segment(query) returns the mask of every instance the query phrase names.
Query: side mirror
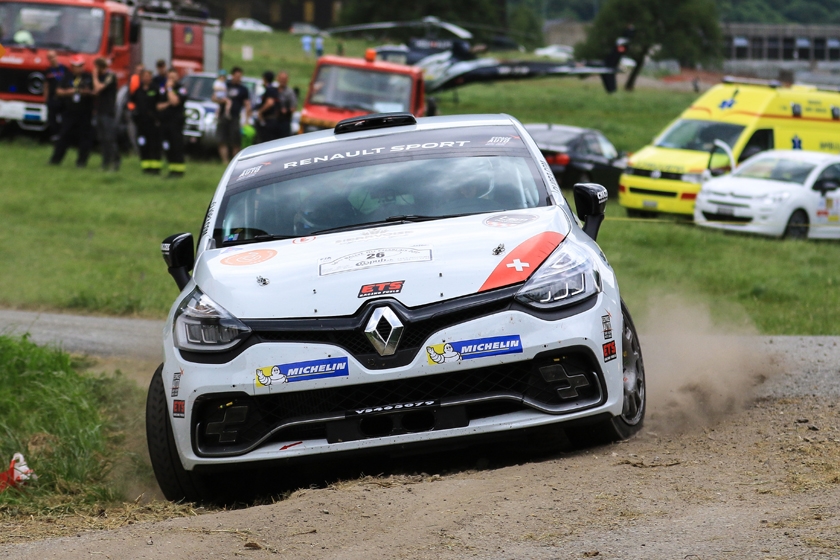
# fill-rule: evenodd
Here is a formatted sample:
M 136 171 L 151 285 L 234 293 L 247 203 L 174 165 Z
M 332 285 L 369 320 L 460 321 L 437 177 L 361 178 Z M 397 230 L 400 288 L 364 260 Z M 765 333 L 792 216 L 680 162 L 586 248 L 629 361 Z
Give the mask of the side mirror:
M 594 240 L 596 241 L 599 229 L 604 219 L 604 214 L 608 196 L 607 189 L 601 185 L 593 183 L 579 183 L 573 186 L 575 204 L 578 216 L 584 223 L 583 231 Z
M 162 256 L 168 267 L 168 271 L 175 281 L 181 291 L 188 283 L 190 279 L 189 273 L 193 269 L 195 262 L 195 253 L 193 237 L 191 233 L 181 233 L 170 236 L 163 240 L 161 247 Z
M 836 179 L 825 178 L 816 181 L 813 186 L 813 190 L 821 191 L 824 195 L 827 192 L 834 191 L 840 188 L 840 182 Z

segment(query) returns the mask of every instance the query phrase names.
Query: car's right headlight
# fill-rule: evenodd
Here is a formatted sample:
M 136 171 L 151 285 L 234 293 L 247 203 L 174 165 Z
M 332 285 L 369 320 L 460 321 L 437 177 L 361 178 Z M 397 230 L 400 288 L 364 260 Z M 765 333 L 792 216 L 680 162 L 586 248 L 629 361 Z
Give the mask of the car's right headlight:
M 600 275 L 586 251 L 579 246 L 566 240 L 555 250 L 515 296 L 520 303 L 539 309 L 555 308 L 579 302 L 601 291 L 602 287 Z
M 175 343 L 178 348 L 183 350 L 204 352 L 221 351 L 227 350 L 235 346 L 251 333 L 251 329 L 210 298 L 196 287 L 182 302 L 175 314 L 175 318 L 173 326 Z

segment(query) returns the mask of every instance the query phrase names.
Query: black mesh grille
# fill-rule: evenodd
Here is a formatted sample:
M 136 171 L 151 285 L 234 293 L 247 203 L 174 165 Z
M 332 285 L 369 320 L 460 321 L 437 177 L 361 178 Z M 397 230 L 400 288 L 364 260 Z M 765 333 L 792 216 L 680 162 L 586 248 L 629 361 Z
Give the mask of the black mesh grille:
M 391 404 L 465 397 L 497 392 L 512 393 L 548 405 L 557 405 L 570 402 L 557 393 L 562 385 L 546 382 L 538 370 L 543 366 L 559 363 L 571 374 L 584 374 L 590 385 L 579 392 L 579 400 L 593 399 L 602 393 L 593 358 L 587 351 L 561 355 L 538 357 L 533 360 L 468 370 L 389 381 L 322 389 L 266 395 L 256 397 L 224 395 L 197 403 L 193 418 L 199 425 L 199 448 L 208 452 L 220 445 L 214 438 L 203 433 L 207 423 L 224 421 L 224 410 L 238 406 L 249 406 L 247 421 L 236 428 L 238 433 L 234 447 L 243 448 L 263 437 L 277 425 L 301 417 L 326 415 Z M 278 437 L 284 439 L 290 437 L 286 431 L 281 431 Z
M 730 215 L 713 213 L 704 211 L 703 214 L 706 220 L 718 222 L 741 223 L 748 223 L 752 221 L 753 217 L 741 217 Z
M 649 170 L 636 168 L 626 168 L 624 172 L 625 174 L 646 177 L 651 177 L 653 170 Z M 664 179 L 675 180 L 682 180 L 681 174 L 677 173 L 667 172 L 661 171 L 658 178 Z
M 631 193 L 652 196 L 666 197 L 673 198 L 677 196 L 676 192 L 659 191 L 657 190 L 638 188 L 634 187 L 630 187 L 629 189 Z
M 4 68 L 0 74 L 0 92 L 9 93 L 14 93 L 32 95 L 28 86 L 29 77 L 33 72 L 29 70 L 19 70 Z
M 385 317 L 381 318 L 376 327 L 376 330 L 383 340 L 387 341 L 391 331 L 391 327 L 388 321 L 384 318 Z

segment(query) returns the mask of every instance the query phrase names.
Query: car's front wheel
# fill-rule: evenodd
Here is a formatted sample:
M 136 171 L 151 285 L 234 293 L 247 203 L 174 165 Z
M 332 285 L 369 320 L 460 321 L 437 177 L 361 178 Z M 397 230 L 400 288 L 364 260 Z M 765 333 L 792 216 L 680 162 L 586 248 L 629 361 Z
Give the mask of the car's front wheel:
M 783 237 L 789 239 L 807 239 L 808 235 L 809 224 L 808 215 L 804 210 L 798 209 L 792 213 L 789 219 Z
M 163 363 L 153 374 L 148 393 L 146 407 L 146 428 L 149 453 L 154 473 L 162 492 L 167 500 L 194 502 L 211 501 L 214 497 L 200 476 L 183 468 L 174 439 L 162 377 Z
M 581 426 L 569 434 L 571 440 L 577 445 L 589 445 L 627 439 L 641 429 L 646 411 L 646 395 L 645 372 L 641 348 L 633 321 L 623 300 L 621 301 L 622 323 L 621 342 L 623 366 L 623 402 L 622 411 L 619 415 L 595 424 Z

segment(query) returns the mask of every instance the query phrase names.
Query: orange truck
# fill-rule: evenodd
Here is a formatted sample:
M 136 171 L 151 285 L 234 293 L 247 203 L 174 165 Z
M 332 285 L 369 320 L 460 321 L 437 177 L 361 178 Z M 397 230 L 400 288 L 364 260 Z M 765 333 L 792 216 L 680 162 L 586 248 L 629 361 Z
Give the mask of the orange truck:
M 428 110 L 424 89 L 423 70 L 417 67 L 378 61 L 374 49 L 369 49 L 364 59 L 335 56 L 322 56 L 317 62 L 300 117 L 300 132 L 308 132 L 332 128 L 341 120 L 372 113 L 409 112 L 419 117 L 435 112 Z
M 152 70 L 157 59 L 163 59 L 183 73 L 198 71 L 216 72 L 220 64 L 221 28 L 219 22 L 208 18 L 205 10 L 193 4 L 150 2 L 125 3 L 108 0 L 0 0 L 0 44 L 5 52 L 0 57 L 0 124 L 14 122 L 23 129 L 39 131 L 47 128 L 48 119 L 46 99 L 47 89 L 48 51 L 55 50 L 61 63 L 69 67 L 71 57 L 78 55 L 85 59 L 84 69 L 92 73 L 96 57 L 108 57 L 121 86 L 125 86 L 135 66 L 141 63 Z M 121 94 L 125 100 L 125 87 Z

